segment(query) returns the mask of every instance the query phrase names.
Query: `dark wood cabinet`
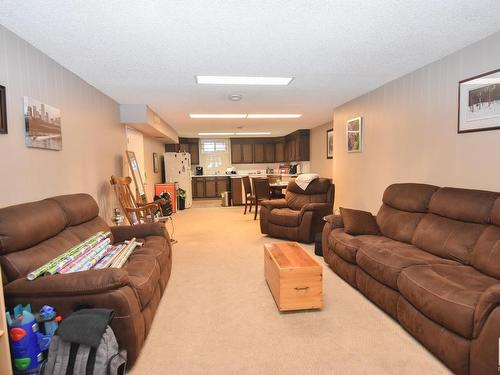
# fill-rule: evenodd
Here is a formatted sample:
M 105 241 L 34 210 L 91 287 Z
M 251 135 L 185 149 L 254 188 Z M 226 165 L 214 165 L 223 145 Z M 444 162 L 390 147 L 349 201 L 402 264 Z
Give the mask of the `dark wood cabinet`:
M 243 194 L 242 178 L 231 178 L 231 191 L 232 205 L 235 206 L 242 205 L 243 203 L 243 198 L 242 194 Z
M 284 137 L 262 138 L 231 138 L 231 164 L 254 163 L 270 163 L 289 162 L 310 161 L 309 153 L 310 131 L 306 129 L 296 131 Z
M 275 147 L 274 143 L 268 143 L 264 144 L 264 162 L 267 163 L 271 163 L 275 162 Z
M 242 145 L 242 163 L 253 163 L 253 144 L 246 143 Z
M 165 152 L 185 152 L 190 153 L 191 157 L 191 165 L 199 165 L 199 138 L 179 138 L 179 144 L 165 144 Z
M 213 177 L 215 176 L 207 177 L 193 177 L 192 182 L 193 198 L 216 198 L 220 197 L 223 192 L 229 191 L 229 179 L 227 176 Z M 241 178 L 240 183 L 241 185 Z
M 200 164 L 199 157 L 199 143 L 197 142 L 195 143 L 190 143 L 189 145 L 188 152 L 190 153 L 191 157 L 191 164 L 194 165 L 198 165 Z
M 275 156 L 274 161 L 277 162 L 282 162 L 286 161 L 285 152 L 285 144 L 284 140 L 276 143 L 275 142 L 274 148 L 275 146 Z
M 195 196 L 193 192 L 193 197 L 196 198 L 204 198 L 205 196 L 205 185 L 204 178 L 193 178 L 194 181 L 195 179 L 195 184 L 196 188 L 194 190 L 196 191 L 196 195 Z
M 285 151 L 286 161 L 292 162 L 305 161 L 310 161 L 310 134 L 309 130 L 299 130 L 290 134 L 285 137 Z
M 217 196 L 216 181 L 215 177 L 207 177 L 203 178 L 205 181 L 205 193 L 204 197 L 207 198 L 216 198 Z
M 242 163 L 242 144 L 236 143 L 231 142 L 231 163 L 233 164 L 237 164 Z
M 220 197 L 222 193 L 228 191 L 229 189 L 228 178 L 226 177 L 216 177 L 216 191 L 217 197 Z
M 254 149 L 253 162 L 256 163 L 264 163 L 265 161 L 264 148 L 264 144 L 260 143 L 256 143 L 253 145 Z

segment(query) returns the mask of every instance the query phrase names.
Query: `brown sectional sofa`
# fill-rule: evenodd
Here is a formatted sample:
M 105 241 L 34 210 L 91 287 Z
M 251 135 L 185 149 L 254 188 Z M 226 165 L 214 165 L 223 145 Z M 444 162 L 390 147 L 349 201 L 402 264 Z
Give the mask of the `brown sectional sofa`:
M 170 276 L 172 260 L 170 240 L 164 226 L 160 223 L 125 226 L 110 227 L 98 216 L 99 212 L 98 206 L 91 196 L 84 194 L 76 194 L 55 197 L 36 202 L 17 205 L 0 209 L 0 263 L 2 267 L 2 276 L 7 307 L 11 308 L 17 304 L 30 303 L 35 310 L 46 304 L 51 305 L 64 317 L 69 315 L 77 306 L 87 306 L 113 309 L 116 313 L 111 325 L 121 347 L 127 350 L 130 367 L 134 363 L 149 331 L 155 313 Z M 27 274 L 71 247 L 99 231 L 110 231 L 115 243 L 135 237 L 144 241 L 144 246 L 135 250 L 123 268 L 94 270 L 62 275 L 44 276 L 32 281 L 26 279 Z
M 306 243 L 313 242 L 315 234 L 321 233 L 324 225 L 323 217 L 332 213 L 333 207 L 335 188 L 331 179 L 323 178 L 318 178 L 310 183 L 304 192 L 293 180 L 288 183 L 285 198 L 281 199 L 265 200 L 260 203 L 261 207 L 260 212 L 260 226 L 262 234 L 267 234 L 273 237 L 282 238 Z
M 331 215 L 323 230 L 323 249 L 324 259 L 335 272 L 390 315 L 457 374 L 497 374 L 499 366 L 500 308 L 500 193 L 465 189 L 445 188 L 421 184 L 394 184 L 387 188 L 383 197 L 383 203 L 376 217 L 380 235 L 349 235 L 344 231 L 342 217 Z

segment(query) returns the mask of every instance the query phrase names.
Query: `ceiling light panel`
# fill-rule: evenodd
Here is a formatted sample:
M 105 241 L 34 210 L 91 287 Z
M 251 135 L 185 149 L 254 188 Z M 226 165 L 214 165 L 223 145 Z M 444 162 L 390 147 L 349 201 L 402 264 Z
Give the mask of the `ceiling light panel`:
M 236 133 L 230 132 L 201 132 L 197 134 L 201 136 L 224 136 L 233 135 Z
M 270 132 L 238 132 L 234 134 L 238 135 L 269 135 L 272 133 Z
M 197 119 L 243 119 L 247 117 L 247 114 L 189 114 L 190 118 Z
M 249 114 L 248 113 L 247 118 L 254 119 L 271 119 L 298 118 L 302 117 L 302 114 Z
M 230 85 L 287 85 L 291 83 L 294 77 L 260 77 L 238 76 L 200 76 L 196 76 L 196 80 L 198 84 L 207 84 Z

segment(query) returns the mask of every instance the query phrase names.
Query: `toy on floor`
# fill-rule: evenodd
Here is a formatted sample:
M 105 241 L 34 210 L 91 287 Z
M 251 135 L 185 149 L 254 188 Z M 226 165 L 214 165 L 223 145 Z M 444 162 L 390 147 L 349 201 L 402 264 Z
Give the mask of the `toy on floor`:
M 52 307 L 44 305 L 40 311 L 39 317 L 37 320 L 31 311 L 31 307 L 29 304 L 25 306 L 17 305 L 14 309 L 13 317 L 8 311 L 6 315 L 11 349 L 12 361 L 15 374 L 37 374 L 44 359 L 43 352 L 49 348 L 52 336 L 57 328 L 58 323 L 61 319 Z M 45 334 L 40 333 L 37 321 L 44 322 Z

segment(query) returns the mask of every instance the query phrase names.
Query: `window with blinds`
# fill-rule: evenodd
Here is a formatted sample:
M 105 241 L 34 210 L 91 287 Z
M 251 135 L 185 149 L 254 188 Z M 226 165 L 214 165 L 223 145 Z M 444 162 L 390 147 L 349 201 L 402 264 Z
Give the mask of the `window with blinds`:
M 201 149 L 203 153 L 210 153 L 227 152 L 228 148 L 227 142 L 223 140 L 201 140 Z

